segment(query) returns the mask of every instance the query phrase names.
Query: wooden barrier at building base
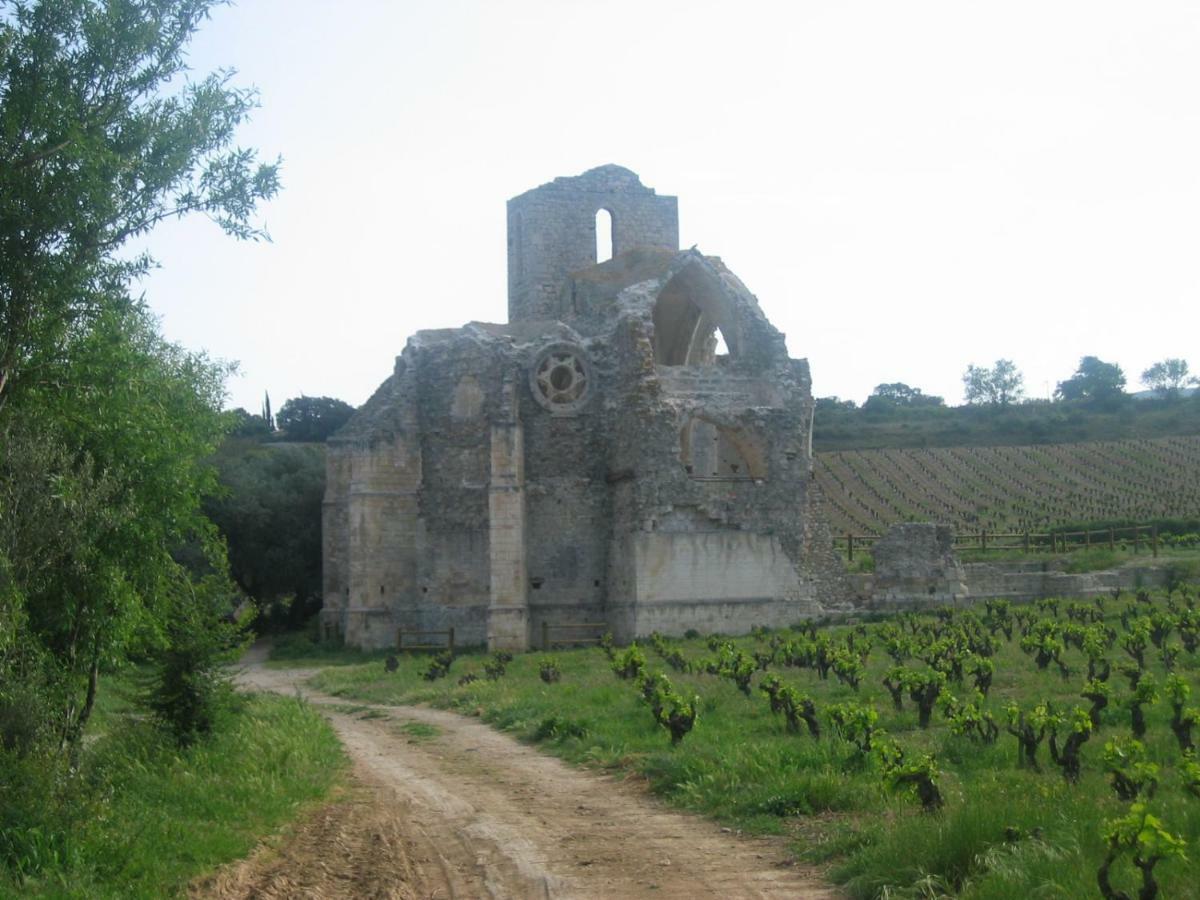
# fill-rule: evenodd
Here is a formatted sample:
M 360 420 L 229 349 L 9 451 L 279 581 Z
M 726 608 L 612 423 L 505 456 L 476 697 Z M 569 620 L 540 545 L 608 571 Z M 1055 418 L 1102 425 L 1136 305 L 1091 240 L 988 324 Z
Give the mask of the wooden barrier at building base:
M 421 630 L 405 629 L 401 627 L 397 629 L 396 642 L 397 652 L 412 650 L 448 650 L 453 656 L 455 645 L 455 632 L 453 627 L 443 630 Z M 405 644 L 403 639 L 406 637 L 425 638 L 443 636 L 447 639 L 444 643 L 413 643 Z
M 541 646 L 543 650 L 551 650 L 553 646 L 598 645 L 602 640 L 601 636 L 591 637 L 581 637 L 571 636 L 552 639 L 551 632 L 556 631 L 574 632 L 585 631 L 607 630 L 607 623 L 602 622 L 596 623 L 552 624 L 543 620 Z
M 1141 553 L 1143 545 L 1156 559 L 1160 553 L 1157 526 L 1131 526 L 1133 527 L 1063 532 L 989 532 L 985 530 L 956 534 L 954 544 L 956 550 L 969 549 L 990 552 L 1019 550 L 1026 553 L 1066 553 L 1071 550 L 1099 546 L 1115 550 L 1118 542 L 1132 543 L 1134 554 Z M 873 545 L 882 536 L 874 534 L 857 535 L 849 533 L 834 538 L 835 546 L 844 542 L 848 560 L 853 562 L 856 552 Z

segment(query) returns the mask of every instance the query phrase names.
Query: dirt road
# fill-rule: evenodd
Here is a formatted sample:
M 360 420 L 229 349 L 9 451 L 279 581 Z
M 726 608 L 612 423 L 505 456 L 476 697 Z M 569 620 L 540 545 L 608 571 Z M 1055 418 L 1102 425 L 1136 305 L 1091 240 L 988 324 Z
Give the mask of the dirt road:
M 639 787 L 570 767 L 472 719 L 428 708 L 359 705 L 301 688 L 306 672 L 262 668 L 260 654 L 249 659 L 241 681 L 251 689 L 303 694 L 322 707 L 355 762 L 352 793 L 303 824 L 277 848 L 265 850 L 197 888 L 197 895 L 215 897 L 571 898 L 834 898 L 837 893 L 791 863 L 779 841 L 742 838 L 706 821 L 666 809 Z

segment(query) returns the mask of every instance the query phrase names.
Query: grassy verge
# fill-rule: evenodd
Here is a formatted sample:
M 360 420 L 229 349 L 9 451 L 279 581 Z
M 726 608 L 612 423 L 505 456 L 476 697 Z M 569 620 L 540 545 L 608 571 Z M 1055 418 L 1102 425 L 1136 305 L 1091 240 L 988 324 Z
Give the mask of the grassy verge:
M 110 691 L 95 730 L 100 736 L 88 747 L 77 775 L 60 780 L 47 773 L 42 781 L 48 791 L 33 814 L 38 818 L 22 835 L 24 867 L 32 874 L 20 881 L 0 875 L 0 896 L 86 898 L 162 897 L 182 894 L 192 878 L 221 864 L 246 856 L 259 840 L 293 818 L 307 805 L 324 797 L 344 766 L 344 756 L 334 733 L 314 710 L 292 698 L 253 695 L 220 733 L 181 752 L 147 724 L 130 717 L 116 692 Z M 17 773 L 9 769 L 10 784 L 37 784 L 32 772 Z
M 312 630 L 304 630 L 271 636 L 271 650 L 267 665 L 273 668 L 288 668 L 318 666 L 336 666 L 361 664 L 383 658 L 388 654 L 384 651 L 362 651 L 344 647 L 337 643 L 320 640 Z
M 1041 671 L 1018 646 L 1020 630 L 996 647 L 994 680 L 986 705 L 1002 728 L 1000 740 L 987 744 L 954 734 L 944 716 L 936 711 L 930 728 L 921 729 L 911 699 L 897 712 L 880 681 L 893 662 L 884 652 L 881 626 L 863 626 L 874 642 L 859 690 L 810 669 L 771 663 L 768 673 L 756 672 L 747 697 L 729 679 L 694 671 L 674 672 L 647 648 L 650 672 L 665 671 L 681 695 L 699 695 L 699 718 L 693 731 L 674 748 L 631 682 L 618 679 L 598 648 L 555 653 L 562 681 L 546 685 L 538 676 L 544 653 L 518 655 L 498 681 L 484 678 L 482 653 L 457 658 L 448 677 L 431 683 L 421 678 L 428 658 L 406 656 L 390 675 L 379 661 L 327 669 L 314 678 L 314 686 L 345 698 L 384 703 L 428 703 L 477 716 L 572 762 L 637 774 L 669 802 L 753 832 L 792 835 L 798 856 L 820 864 L 855 897 L 1095 897 L 1096 872 L 1104 853 L 1101 824 L 1128 811 L 1110 787 L 1101 760 L 1106 740 L 1129 734 L 1128 687 L 1115 669 L 1110 681 L 1113 697 L 1096 734 L 1083 746 L 1082 777 L 1068 784 L 1042 744 L 1040 773 L 1017 767 L 1016 740 L 1003 732 L 1003 706 L 1012 699 L 1026 709 L 1046 699 L 1065 712 L 1080 703 L 1087 662 L 1079 651 L 1068 648 L 1063 657 L 1071 671 L 1064 679 L 1053 666 Z M 933 753 L 946 806 L 937 814 L 923 814 L 912 795 L 887 790 L 877 761 L 834 733 L 825 715 L 831 705 L 849 701 L 871 705 L 879 715 L 878 724 L 912 757 Z M 1154 814 L 1189 844 L 1192 860 L 1200 859 L 1200 800 L 1184 791 L 1183 761 L 1169 727 L 1170 707 L 1163 701 L 1147 707 L 1146 753 L 1160 768 L 1161 784 L 1152 804 Z M 820 739 L 789 733 L 757 687 L 771 673 L 814 699 L 824 730 Z M 1198 879 L 1196 864 L 1172 858 L 1155 869 L 1165 897 L 1187 896 Z M 792 640 L 796 634 L 760 632 L 733 642 L 745 653 L 768 653 L 773 637 Z M 714 655 L 703 639 L 669 642 L 695 666 Z M 1200 659 L 1181 651 L 1174 665 L 1198 695 Z M 1133 891 L 1136 871 L 1127 860 L 1113 867 L 1117 886 Z M 855 625 L 824 627 L 820 633 L 841 644 Z M 1152 647 L 1147 664 L 1161 685 L 1166 673 Z M 1108 623 L 1120 631 L 1119 604 L 1109 600 Z M 965 685 L 949 684 L 960 698 L 972 692 L 969 675 Z M 1123 656 L 1118 643 L 1109 654 L 1115 664 Z M 479 679 L 460 686 L 459 677 L 474 673 Z

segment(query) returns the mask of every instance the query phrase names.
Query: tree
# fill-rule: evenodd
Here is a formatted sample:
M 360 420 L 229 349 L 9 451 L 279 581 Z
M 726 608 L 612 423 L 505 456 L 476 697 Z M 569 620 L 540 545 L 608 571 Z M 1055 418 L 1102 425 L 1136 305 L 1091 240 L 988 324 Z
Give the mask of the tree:
M 186 44 L 218 0 L 2 0 L 3 18 L 0 28 L 0 275 L 0 406 L 30 373 L 31 355 L 62 348 L 72 331 L 105 307 L 113 295 L 152 264 L 148 256 L 118 256 L 121 246 L 165 219 L 196 212 L 206 215 L 235 237 L 257 238 L 265 235 L 251 220 L 257 201 L 273 196 L 278 188 L 278 164 L 260 164 L 251 151 L 229 147 L 235 130 L 257 103 L 254 91 L 232 87 L 230 72 L 219 72 L 195 82 L 186 78 Z
M 201 497 L 215 488 L 215 475 L 202 461 L 214 451 L 230 421 L 220 410 L 227 368 L 162 340 L 155 318 L 144 306 L 127 302 L 98 313 L 88 330 L 72 337 L 63 347 L 62 360 L 36 353 L 30 357 L 41 377 L 16 394 L 0 418 L 0 443 L 7 451 L 0 464 L 0 555 L 7 560 L 19 598 L 23 626 L 22 643 L 41 657 L 47 695 L 59 698 L 55 708 L 45 711 L 62 745 L 77 743 L 92 711 L 102 666 L 118 663 L 130 650 L 160 643 L 169 608 L 192 593 L 190 574 L 173 555 L 188 542 L 198 545 L 204 567 L 218 576 L 227 570 L 213 527 L 201 512 Z
M 272 410 L 269 392 L 264 392 L 264 398 L 262 410 L 262 418 L 266 425 L 268 431 L 273 433 L 276 429 L 276 425 Z
M 1125 375 L 1118 365 L 1105 362 L 1094 356 L 1084 356 L 1072 377 L 1058 384 L 1055 393 L 1056 398 L 1064 401 L 1089 403 L 1097 406 L 1110 408 L 1119 404 L 1126 396 L 1124 389 L 1126 382 Z
M 298 626 L 319 608 L 321 597 L 321 514 L 325 480 L 324 455 L 319 447 L 272 444 L 230 437 L 213 457 L 222 492 L 205 500 L 204 508 L 226 541 L 232 576 L 240 589 L 257 602 L 267 628 L 283 625 Z
M 1179 358 L 1168 358 L 1154 364 L 1143 371 L 1141 375 L 1141 383 L 1155 391 L 1164 399 L 1173 400 L 1179 397 L 1184 387 L 1199 384 L 1200 380 L 1190 376 L 1188 362 Z
M 243 408 L 239 407 L 231 411 L 233 422 L 230 432 L 230 436 L 265 441 L 273 434 L 267 422 L 261 415 L 252 414 Z
M 815 410 L 817 414 L 826 413 L 848 412 L 857 409 L 857 404 L 852 400 L 842 400 L 836 396 L 825 397 L 817 398 L 815 402 Z
M 997 406 L 1005 406 L 1020 399 L 1024 392 L 1022 375 L 1011 360 L 998 359 L 991 368 L 969 365 L 963 376 L 965 400 L 969 404 L 987 404 Z
M 184 547 L 194 546 L 209 600 L 233 597 L 222 547 L 199 502 L 216 484 L 212 469 L 202 465 L 232 422 L 220 411 L 228 368 L 163 340 L 149 310 L 129 298 L 128 283 L 152 264 L 148 256 L 130 257 L 122 246 L 166 218 L 199 211 L 239 238 L 265 236 L 251 221 L 257 204 L 278 189 L 277 165 L 259 165 L 251 151 L 229 148 L 235 129 L 255 104 L 255 93 L 231 87 L 229 72 L 187 81 L 185 45 L 218 0 L 0 0 L 0 422 L 0 601 L 13 633 L 0 641 L 0 707 L 11 706 L 10 674 L 18 674 L 49 734 L 62 746 L 79 748 L 104 666 L 171 643 L 173 612 L 195 602 L 198 575 L 179 562 Z
M 937 407 L 944 405 L 943 398 L 924 394 L 923 392 L 904 383 L 878 384 L 872 394 L 867 398 L 863 408 L 868 411 L 889 411 L 900 408 Z
M 283 440 L 297 442 L 322 442 L 345 424 L 354 412 L 354 408 L 343 401 L 327 397 L 301 397 L 287 400 L 280 409 L 276 418 L 278 426 L 283 433 Z

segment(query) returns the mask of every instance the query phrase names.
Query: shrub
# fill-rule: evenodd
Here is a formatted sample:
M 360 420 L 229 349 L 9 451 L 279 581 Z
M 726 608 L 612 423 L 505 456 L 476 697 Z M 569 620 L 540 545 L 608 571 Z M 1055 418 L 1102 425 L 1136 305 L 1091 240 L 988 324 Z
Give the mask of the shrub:
M 1021 710 L 1014 701 L 1005 706 L 1007 721 L 1007 730 L 1018 740 L 1021 764 L 1026 765 L 1036 771 L 1040 769 L 1036 757 L 1038 748 L 1045 737 L 1050 723 L 1052 714 L 1047 703 L 1043 702 L 1036 705 L 1029 711 Z
M 918 723 L 921 728 L 929 728 L 934 705 L 946 682 L 946 677 L 942 672 L 905 670 L 903 676 L 905 690 L 909 693 L 910 698 L 918 705 Z
M 643 677 L 640 683 L 640 687 L 643 698 L 650 706 L 656 721 L 670 732 L 672 746 L 679 744 L 685 735 L 691 731 L 698 718 L 699 697 L 695 696 L 688 701 L 677 693 L 667 676 L 660 674 Z
M 878 751 L 884 778 L 893 789 L 904 786 L 911 786 L 915 791 L 922 804 L 922 811 L 928 813 L 938 812 L 943 805 L 943 799 L 936 782 L 939 773 L 933 756 L 928 753 L 908 760 L 904 752 L 897 744 L 889 740 L 879 744 Z
M 1128 900 L 1128 895 L 1112 888 L 1109 878 L 1111 867 L 1122 856 L 1130 855 L 1135 866 L 1141 871 L 1142 883 L 1139 900 L 1152 900 L 1158 895 L 1158 886 L 1152 872 L 1159 861 L 1174 857 L 1183 857 L 1184 841 L 1164 830 L 1160 820 L 1148 813 L 1143 805 L 1135 803 L 1131 808 L 1129 814 L 1119 819 L 1107 821 L 1104 825 L 1103 836 L 1107 846 L 1106 854 L 1097 875 L 1100 891 L 1105 900 Z
M 44 871 L 67 867 L 73 863 L 79 852 L 79 826 L 90 817 L 99 813 L 94 798 L 86 790 L 83 780 L 68 768 L 66 757 L 60 754 L 36 753 L 20 756 L 11 751 L 0 751 L 0 872 L 6 868 L 19 882 Z M 0 893 L 5 885 L 5 878 L 0 874 Z
M 1079 780 L 1081 767 L 1080 752 L 1082 745 L 1090 738 L 1092 731 L 1092 723 L 1088 712 L 1081 707 L 1075 706 L 1069 715 L 1049 717 L 1050 736 L 1049 746 L 1052 758 L 1061 768 L 1065 779 L 1073 784 Z M 1065 740 L 1060 744 L 1058 739 L 1060 730 L 1066 735 Z
M 878 721 L 878 714 L 873 707 L 852 702 L 830 705 L 826 711 L 831 724 L 841 737 L 857 746 L 861 753 L 866 754 L 871 752 L 873 739 Z
M 484 663 L 484 668 L 485 674 L 488 679 L 493 681 L 497 680 L 505 675 L 507 664 L 512 661 L 512 654 L 505 651 L 497 651 L 492 654 L 491 658 Z
M 1103 759 L 1106 770 L 1110 776 L 1112 787 L 1120 799 L 1127 801 L 1135 800 L 1144 795 L 1148 799 L 1152 797 L 1157 787 L 1159 767 L 1146 759 L 1145 745 L 1135 739 L 1118 738 L 1105 743 Z
M 176 600 L 174 612 L 167 630 L 168 639 L 166 647 L 155 654 L 153 673 L 144 697 L 147 706 L 180 746 L 187 746 L 213 731 L 221 717 L 232 707 L 234 696 L 230 673 L 224 664 L 234 659 L 241 646 L 242 627 L 227 618 L 230 599 L 223 582 L 210 577 Z
M 626 680 L 639 678 L 643 675 L 646 665 L 646 659 L 644 654 L 635 642 L 614 658 L 611 664 L 612 671 L 620 678 Z
M 1141 678 L 1128 701 L 1131 715 L 1131 729 L 1134 737 L 1139 738 L 1144 736 L 1146 729 L 1146 725 L 1143 706 L 1155 704 L 1159 697 L 1157 682 L 1153 674 L 1148 673 Z
M 422 674 L 423 679 L 427 681 L 435 681 L 448 675 L 454 659 L 453 654 L 450 650 L 445 650 L 437 653 L 432 656 L 425 670 Z

